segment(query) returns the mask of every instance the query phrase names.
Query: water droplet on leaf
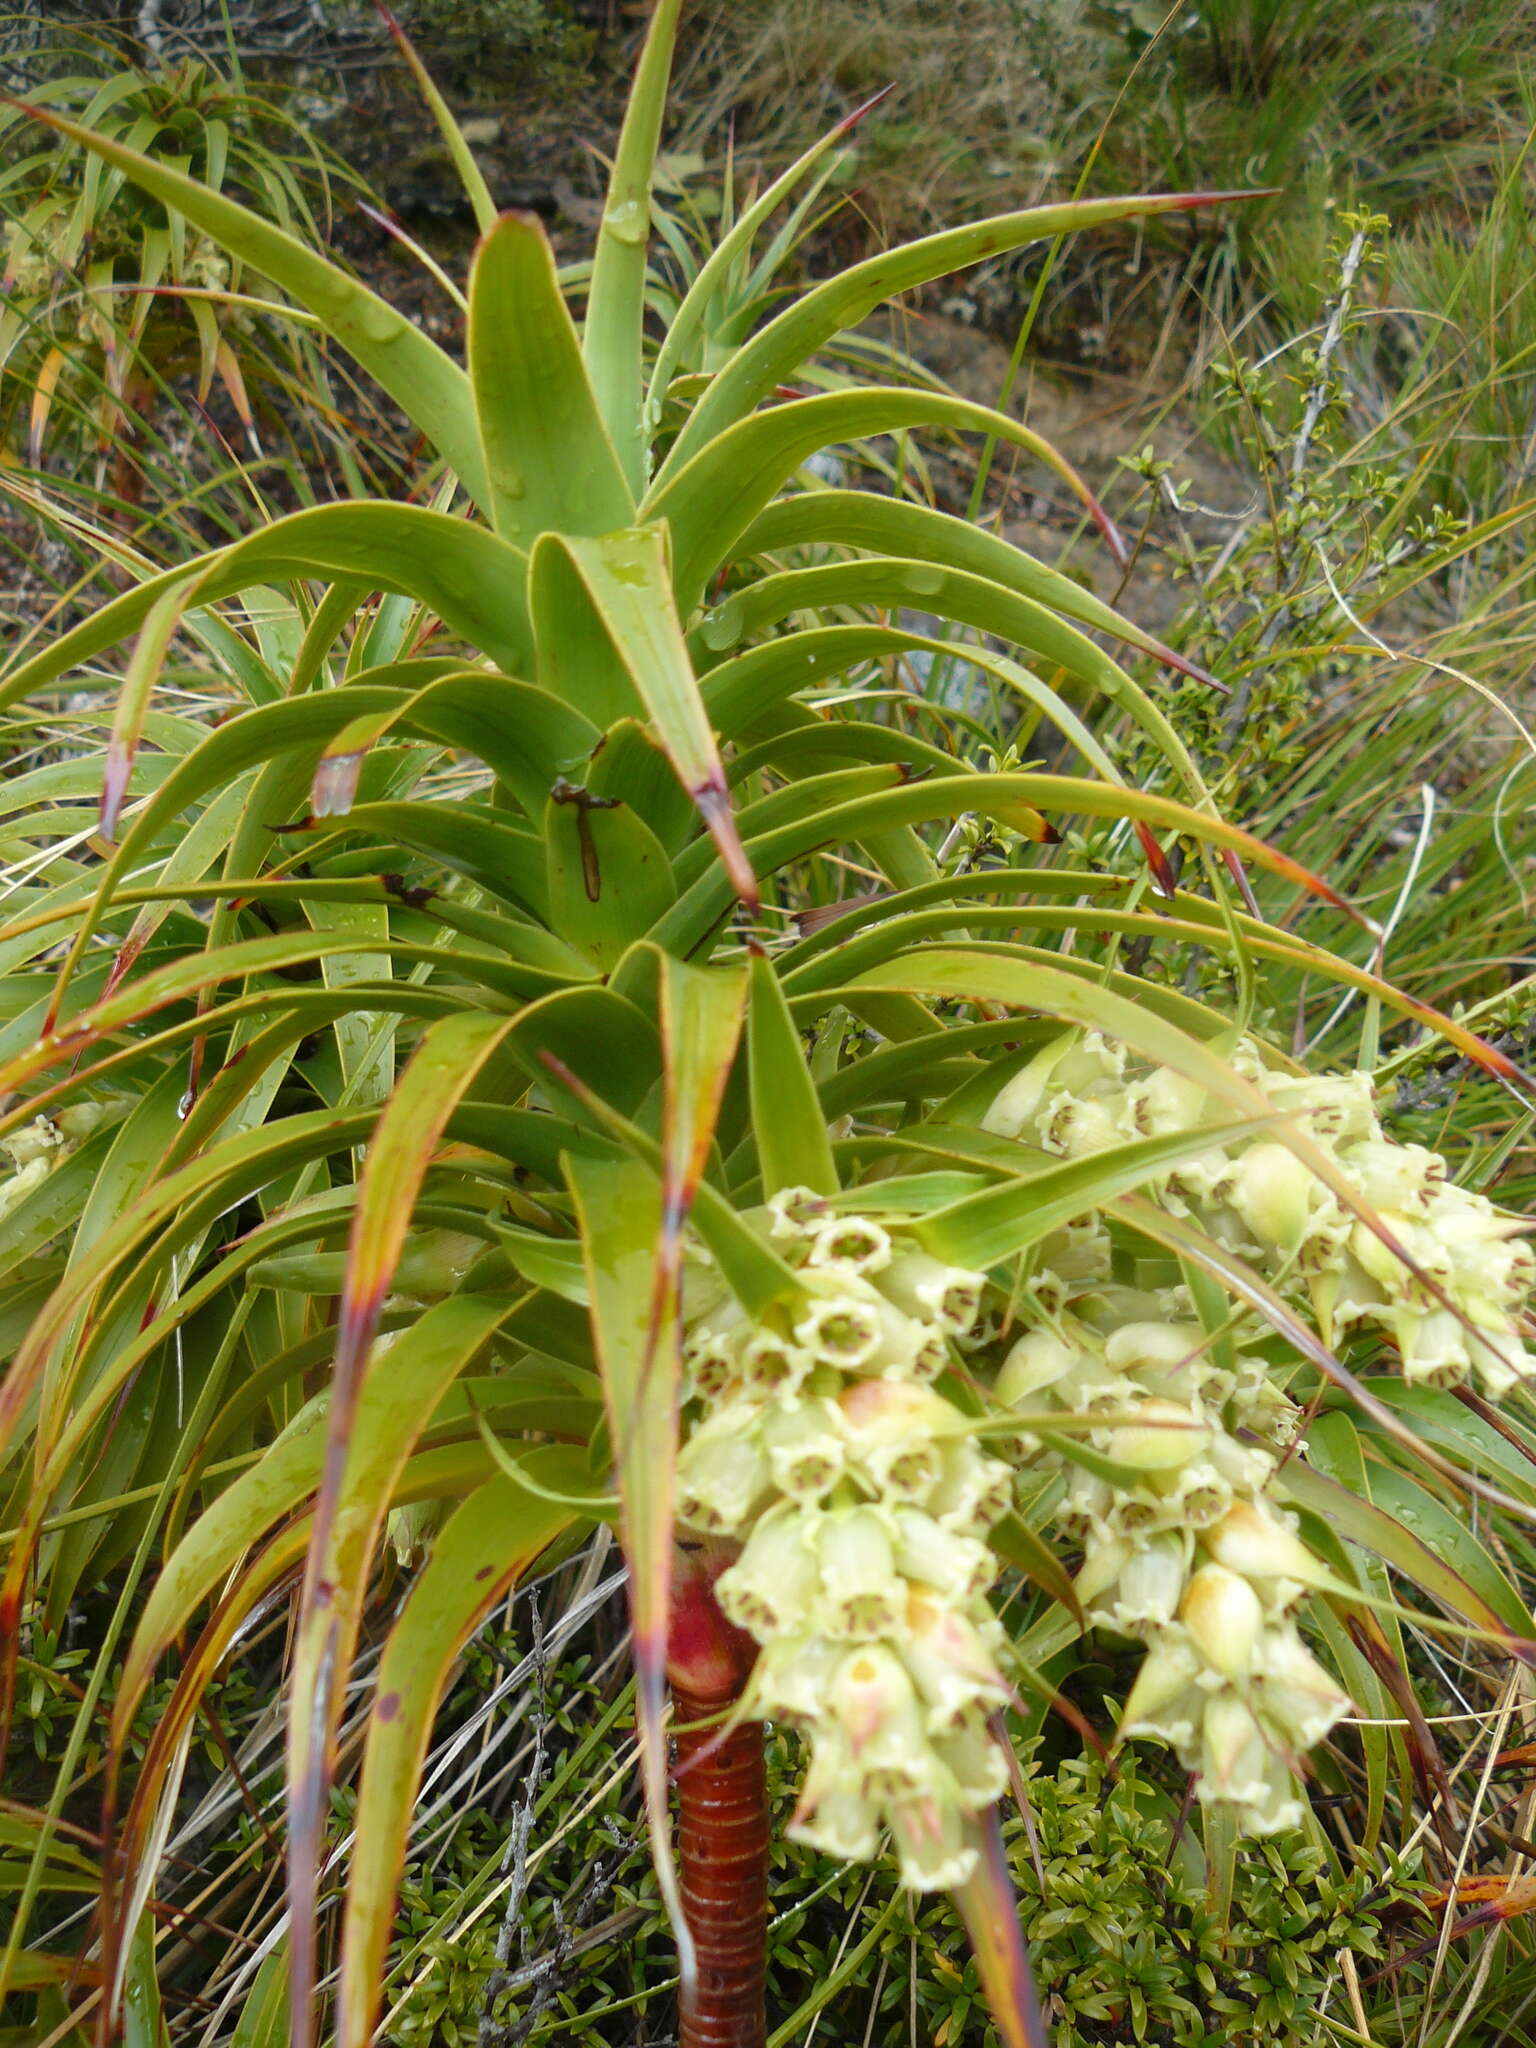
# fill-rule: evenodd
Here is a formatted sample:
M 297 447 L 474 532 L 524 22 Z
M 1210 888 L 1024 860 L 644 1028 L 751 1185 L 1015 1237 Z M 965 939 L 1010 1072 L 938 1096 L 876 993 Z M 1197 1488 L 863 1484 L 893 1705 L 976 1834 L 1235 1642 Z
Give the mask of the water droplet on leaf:
M 643 201 L 628 200 L 611 207 L 603 217 L 603 230 L 623 243 L 637 245 L 647 240 L 649 228 L 649 210 Z
M 701 636 L 705 645 L 714 651 L 722 651 L 735 645 L 741 637 L 743 628 L 740 607 L 733 602 L 720 607 L 706 616 L 701 625 Z

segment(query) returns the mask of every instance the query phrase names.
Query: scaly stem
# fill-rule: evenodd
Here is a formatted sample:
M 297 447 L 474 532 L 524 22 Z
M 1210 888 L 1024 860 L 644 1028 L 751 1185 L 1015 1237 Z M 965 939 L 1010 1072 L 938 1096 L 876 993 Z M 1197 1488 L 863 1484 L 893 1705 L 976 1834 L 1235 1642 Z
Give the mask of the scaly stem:
M 697 1983 L 681 2014 L 680 2048 L 762 2048 L 765 2041 L 765 1978 L 769 1823 L 762 1723 L 742 1722 L 721 1740 L 712 1727 L 680 1728 L 676 1741 L 679 1816 L 678 1849 L 684 1908 L 696 1945 Z M 673 1685 L 674 1716 L 680 1723 L 700 1721 L 711 1709 Z
M 695 1541 L 675 1554 L 668 1673 L 672 1691 L 679 1812 L 678 1855 L 684 1910 L 696 1947 L 696 1980 L 680 2004 L 680 2048 L 764 2048 L 767 1900 L 770 1835 L 762 1724 L 745 1721 L 722 1737 L 715 1722 L 740 1699 L 757 1646 L 723 1617 L 713 1597 L 713 1581 L 733 1559 L 724 1547 Z

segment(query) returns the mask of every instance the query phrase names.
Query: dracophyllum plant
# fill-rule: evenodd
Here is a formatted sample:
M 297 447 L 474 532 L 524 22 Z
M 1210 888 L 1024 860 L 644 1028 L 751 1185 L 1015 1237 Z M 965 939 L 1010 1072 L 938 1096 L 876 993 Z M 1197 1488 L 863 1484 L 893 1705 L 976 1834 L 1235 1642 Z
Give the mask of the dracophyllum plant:
M 613 1522 L 626 1555 L 644 1797 L 680 1952 L 687 2048 L 762 2041 L 767 1832 L 760 1719 L 799 1729 L 808 1765 L 790 1831 L 847 1857 L 894 1853 L 909 1883 L 955 1890 L 1004 2039 L 1041 2040 L 998 1823 L 1008 1716 L 1042 1665 L 1096 1626 L 1149 1644 L 1127 1721 L 1172 1741 L 1217 1809 L 1265 1828 L 1302 1812 L 1293 1770 L 1354 1696 L 1379 1700 L 1400 1615 L 1364 1554 L 1373 1546 L 1438 1605 L 1414 1621 L 1501 1645 L 1536 1629 L 1491 1560 L 1435 1563 L 1345 1485 L 1361 1428 L 1408 1501 L 1417 1459 L 1440 1481 L 1477 1462 L 1448 1421 L 1360 1383 L 1331 1347 L 1378 1334 L 1433 1403 L 1448 1371 L 1517 1377 L 1524 1258 L 1486 1208 L 1382 1140 L 1354 1083 L 1313 1084 L 1213 1010 L 1121 971 L 1122 939 L 1225 954 L 1246 1015 L 1265 964 L 1342 979 L 1422 1026 L 1423 1006 L 1243 909 L 1244 863 L 1269 865 L 1306 900 L 1330 889 L 1221 818 L 1155 698 L 1104 646 L 1179 664 L 1075 582 L 987 531 L 905 497 L 819 486 L 807 458 L 910 429 L 997 437 L 1046 462 L 1115 538 L 1068 463 L 1014 419 L 926 387 L 818 383 L 836 338 L 886 298 L 999 252 L 1189 198 L 1093 200 L 964 226 L 783 294 L 751 266 L 762 237 L 842 137 L 833 134 L 739 214 L 685 281 L 653 274 L 651 184 L 677 9 L 655 8 L 591 268 L 563 281 L 537 220 L 500 213 L 440 102 L 483 231 L 466 284 L 463 363 L 300 240 L 118 138 L 40 115 L 303 310 L 410 418 L 427 452 L 416 500 L 311 506 L 147 579 L 8 669 L 0 706 L 100 693 L 104 749 L 15 779 L 30 838 L 0 925 L 0 1136 L 11 1148 L 0 1299 L 9 1547 L 0 1584 L 7 1700 L 29 1628 L 57 1627 L 84 1587 L 115 1600 L 0 1961 L 0 1983 L 100 1981 L 107 2013 L 155 1947 L 153 1905 L 178 1879 L 165 1847 L 201 1698 L 258 1620 L 290 1605 L 285 1808 L 291 2039 L 365 2048 L 377 2030 L 417 1783 L 444 1687 L 493 1604 Z M 89 1740 L 108 1757 L 100 1943 L 84 1976 L 44 1939 L 54 1823 Z M 901 687 L 912 654 L 973 666 L 1019 708 L 1018 757 L 1045 728 L 1074 773 L 973 767 L 963 719 Z M 1005 827 L 1020 864 L 956 873 L 950 851 L 964 819 Z M 1139 726 L 1157 759 L 1148 787 L 1126 787 L 1094 728 L 1104 719 Z M 426 1556 L 388 1617 L 370 1597 L 392 1517 L 399 1548 Z M 667 1674 L 680 1710 L 680 1872 L 668 1847 Z M 174 1646 L 171 1689 L 141 1756 L 134 1717 Z M 332 1779 L 361 1755 L 350 1836 L 330 1830 Z M 1524 1081 L 1460 1025 L 1428 1017 L 1464 1053 Z M 1176 891 L 1162 840 L 1174 833 L 1201 852 Z M 1331 1677 L 1296 1633 L 1302 1607 L 1327 1634 Z M 348 1682 L 365 1626 L 383 1641 L 372 1677 Z M 1068 854 L 1051 817 L 1076 819 L 1087 858 Z M 320 1881 L 345 1861 L 338 1928 Z M 944 637 L 899 622 L 916 600 Z

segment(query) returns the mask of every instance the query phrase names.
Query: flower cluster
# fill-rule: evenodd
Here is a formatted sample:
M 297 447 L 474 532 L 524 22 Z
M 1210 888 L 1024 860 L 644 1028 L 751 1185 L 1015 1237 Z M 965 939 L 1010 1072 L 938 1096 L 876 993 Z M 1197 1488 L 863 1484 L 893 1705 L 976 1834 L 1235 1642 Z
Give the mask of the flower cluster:
M 1229 1803 L 1249 1832 L 1272 1832 L 1302 1819 L 1292 1777 L 1297 1760 L 1348 1710 L 1348 1699 L 1302 1644 L 1293 1615 L 1321 1568 L 1268 1491 L 1302 1420 L 1255 1346 L 1264 1333 L 1238 1318 L 1213 1345 L 1183 1285 L 1143 1292 L 1115 1283 L 1108 1230 L 1092 1215 L 1047 1240 L 1026 1283 L 1030 1327 L 1011 1347 L 994 1382 L 998 1400 L 1036 1424 L 1023 1441 L 1039 1446 L 1042 1418 L 1062 1418 L 1051 1438 L 1100 1454 L 1089 1462 L 1056 1453 L 1063 1489 L 1057 1525 L 1084 1549 L 1075 1589 L 1088 1618 L 1147 1643 L 1148 1653 L 1125 1707 L 1121 1733 L 1166 1739 L 1194 1774 L 1201 1799 Z M 1329 1180 L 1268 1134 L 1199 1151 L 1149 1183 L 1162 1203 L 1256 1266 L 1333 1340 L 1356 1324 L 1372 1324 L 1396 1341 L 1407 1377 L 1447 1385 L 1474 1373 L 1496 1394 L 1531 1372 L 1516 1326 L 1531 1275 L 1531 1255 L 1487 1200 L 1450 1186 L 1437 1156 L 1384 1139 L 1365 1076 L 1323 1080 L 1278 1073 L 1244 1042 L 1230 1063 L 1307 1137 L 1331 1172 Z M 1123 1049 L 1093 1033 L 1066 1035 L 1040 1052 L 998 1093 L 983 1122 L 991 1131 L 1067 1157 L 1232 1120 L 1232 1111 L 1168 1069 L 1132 1074 Z
M 1270 1833 L 1302 1818 L 1292 1787 L 1293 1762 L 1347 1710 L 1348 1701 L 1304 1648 L 1291 1615 L 1319 1568 L 1282 1513 L 1263 1498 L 1278 1463 L 1277 1446 L 1295 1424 L 1291 1406 L 1273 1393 L 1261 1361 L 1241 1358 L 1223 1369 L 1208 1359 L 1205 1333 L 1196 1322 L 1125 1321 L 1098 1329 L 1122 1306 L 1111 1297 L 1081 1303 L 1082 1315 L 1058 1312 L 1056 1330 L 1038 1326 L 1014 1343 L 996 1379 L 996 1397 L 1036 1420 L 1059 1413 L 1071 1439 L 1112 1460 L 1125 1476 L 1115 1484 L 1063 1458 L 1064 1492 L 1057 1525 L 1084 1548 L 1075 1591 L 1088 1619 L 1145 1642 L 1150 1649 L 1125 1710 L 1122 1734 L 1161 1736 L 1194 1773 L 1200 1798 L 1230 1803 L 1248 1832 Z
M 885 1825 L 896 1843 L 904 1882 L 922 1889 L 952 1886 L 968 1876 L 977 1852 L 965 1841 L 965 1820 L 1001 1796 L 1009 1770 L 987 1720 L 1010 1696 L 995 1659 L 1003 1635 L 984 1598 L 995 1570 L 984 1536 L 1011 1504 L 1011 1468 L 977 1448 L 973 1423 L 933 1385 L 980 1317 L 984 1276 L 944 1265 L 902 1241 L 898 1227 L 842 1211 L 804 1190 L 785 1190 L 770 1204 L 764 1223 L 798 1272 L 803 1292 L 777 1325 L 751 1323 L 728 1297 L 700 1309 L 695 1283 L 684 1350 L 688 1394 L 700 1415 L 679 1456 L 678 1519 L 691 1529 L 741 1542 L 740 1555 L 714 1584 L 720 1609 L 761 1646 L 743 1710 L 796 1726 L 811 1742 L 811 1762 L 790 1834 L 838 1856 L 870 1858 Z
M 106 1112 L 101 1105 L 86 1103 L 61 1110 L 53 1119 L 40 1116 L 0 1138 L 0 1166 L 9 1165 L 10 1172 L 0 1172 L 0 1220 L 19 1207 L 99 1122 Z
M 1482 1197 L 1448 1182 L 1444 1160 L 1424 1147 L 1394 1143 L 1381 1132 L 1368 1076 L 1298 1077 L 1268 1065 L 1254 1044 L 1242 1040 L 1228 1058 L 1235 1072 L 1258 1087 L 1332 1169 L 1327 1180 L 1285 1143 L 1268 1134 L 1203 1151 L 1152 1182 L 1171 1212 L 1189 1216 L 1309 1309 L 1327 1343 L 1359 1327 L 1375 1327 L 1395 1345 L 1407 1380 L 1450 1387 L 1474 1378 L 1495 1399 L 1536 1370 L 1519 1337 L 1519 1317 L 1536 1275 L 1536 1253 L 1515 1235 L 1523 1226 Z M 1039 1053 L 997 1096 L 984 1119 L 985 1128 L 1073 1158 L 1133 1139 L 1194 1130 L 1232 1120 L 1232 1108 L 1165 1067 L 1131 1077 L 1123 1048 L 1092 1033 L 1065 1035 Z

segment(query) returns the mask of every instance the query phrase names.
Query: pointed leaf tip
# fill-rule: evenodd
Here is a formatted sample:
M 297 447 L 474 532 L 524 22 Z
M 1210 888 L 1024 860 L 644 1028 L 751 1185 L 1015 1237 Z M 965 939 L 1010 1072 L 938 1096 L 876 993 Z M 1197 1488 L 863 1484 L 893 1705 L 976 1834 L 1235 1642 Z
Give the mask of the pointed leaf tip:
M 1139 820 L 1133 821 L 1134 829 L 1142 847 L 1156 888 L 1165 899 L 1172 900 L 1177 894 L 1176 878 L 1171 862 L 1148 825 Z
M 843 118 L 836 126 L 833 132 L 840 135 L 850 133 L 859 123 L 895 91 L 896 81 L 892 81 L 882 88 Z
M 722 785 L 713 782 L 695 788 L 690 793 L 709 830 L 736 895 L 748 910 L 755 913 L 760 905 L 760 892 L 757 878 L 741 842 L 726 790 Z

